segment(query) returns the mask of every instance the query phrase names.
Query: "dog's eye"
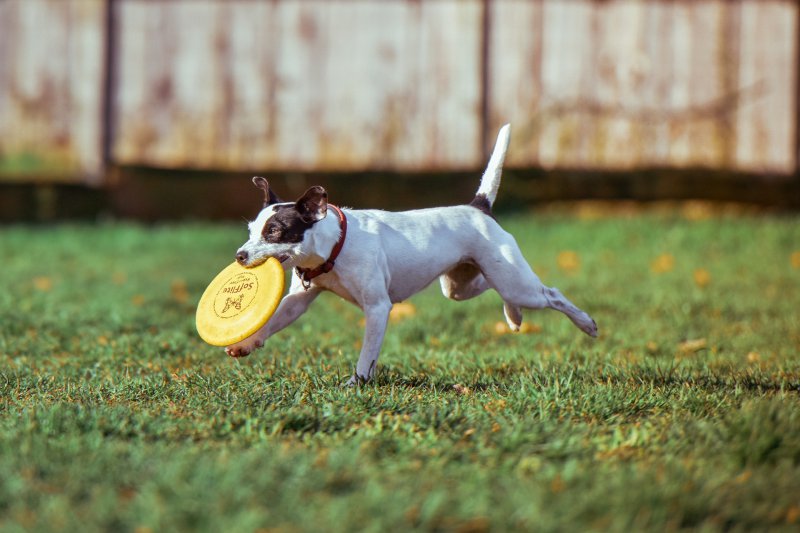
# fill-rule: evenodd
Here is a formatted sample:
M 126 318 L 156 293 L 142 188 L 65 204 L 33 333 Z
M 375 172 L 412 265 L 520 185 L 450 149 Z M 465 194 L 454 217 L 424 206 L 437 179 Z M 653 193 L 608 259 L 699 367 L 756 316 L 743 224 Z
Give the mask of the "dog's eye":
M 266 228 L 265 236 L 271 238 L 278 238 L 282 235 L 282 230 L 280 226 L 276 225 L 271 225 Z

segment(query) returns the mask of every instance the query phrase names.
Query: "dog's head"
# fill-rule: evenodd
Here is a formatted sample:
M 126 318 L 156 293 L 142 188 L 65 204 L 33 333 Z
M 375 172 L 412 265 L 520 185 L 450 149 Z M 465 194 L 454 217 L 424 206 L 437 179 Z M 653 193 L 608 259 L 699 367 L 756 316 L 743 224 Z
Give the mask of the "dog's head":
M 270 257 L 274 257 L 281 262 L 285 269 L 298 265 L 303 259 L 316 255 L 314 243 L 309 237 L 316 223 L 324 219 L 327 213 L 327 192 L 320 186 L 310 187 L 296 202 L 285 202 L 279 199 L 270 188 L 266 179 L 262 177 L 253 177 L 253 183 L 264 192 L 264 205 L 256 219 L 248 224 L 250 238 L 236 251 L 236 260 L 245 267 L 253 267 L 263 263 Z

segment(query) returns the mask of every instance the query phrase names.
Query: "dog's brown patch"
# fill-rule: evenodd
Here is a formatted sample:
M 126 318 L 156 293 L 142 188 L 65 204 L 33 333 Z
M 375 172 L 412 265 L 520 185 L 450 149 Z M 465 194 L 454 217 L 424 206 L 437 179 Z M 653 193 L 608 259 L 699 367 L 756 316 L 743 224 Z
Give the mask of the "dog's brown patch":
M 281 203 L 273 207 L 274 213 L 267 221 L 262 230 L 262 236 L 268 243 L 297 243 L 302 242 L 305 232 L 312 227 L 314 223 L 324 218 L 327 211 L 327 192 L 321 186 L 315 186 L 308 189 L 300 199 L 293 203 Z
M 302 242 L 305 232 L 312 227 L 315 221 L 309 221 L 302 216 L 297 210 L 295 204 L 291 203 L 286 203 L 274 206 L 275 214 L 267 220 L 262 231 L 262 236 L 265 241 L 272 243 L 297 243 Z
M 470 203 L 469 205 L 479 210 L 488 216 L 494 219 L 495 218 L 491 209 L 492 205 L 491 203 L 485 194 L 477 194 Z

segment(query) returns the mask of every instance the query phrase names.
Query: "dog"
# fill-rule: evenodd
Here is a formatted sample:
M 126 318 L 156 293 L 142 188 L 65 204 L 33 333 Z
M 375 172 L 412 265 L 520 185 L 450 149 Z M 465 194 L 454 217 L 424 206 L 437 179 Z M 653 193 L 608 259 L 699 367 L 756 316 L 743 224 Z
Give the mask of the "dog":
M 255 220 L 249 223 L 249 239 L 236 251 L 235 260 L 245 267 L 254 267 L 274 256 L 286 270 L 294 268 L 290 290 L 268 322 L 250 337 L 224 349 L 232 357 L 247 356 L 270 337 L 296 320 L 322 291 L 330 291 L 361 308 L 365 315 L 365 329 L 361 351 L 350 385 L 364 383 L 374 377 L 379 354 L 393 304 L 407 299 L 438 279 L 445 297 L 458 301 L 474 298 L 491 287 L 502 297 L 505 318 L 511 330 L 518 331 L 522 322 L 522 309 L 552 308 L 563 313 L 582 331 L 595 338 L 598 333 L 597 325 L 591 317 L 568 300 L 558 289 L 545 286 L 527 263 L 513 237 L 501 228 L 491 212 L 498 191 L 511 128 L 507 123 L 499 132 L 496 144 L 475 196 L 469 204 L 398 212 L 341 209 L 329 203 L 326 190 L 319 186 L 310 187 L 296 202 L 284 202 L 275 195 L 265 178 L 255 177 L 252 182 L 264 192 L 264 205 Z

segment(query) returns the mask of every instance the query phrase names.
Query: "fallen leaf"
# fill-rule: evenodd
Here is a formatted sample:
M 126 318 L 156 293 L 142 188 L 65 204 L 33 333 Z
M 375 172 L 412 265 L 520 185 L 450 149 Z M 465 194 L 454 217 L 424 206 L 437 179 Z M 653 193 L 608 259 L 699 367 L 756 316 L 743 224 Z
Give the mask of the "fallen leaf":
M 674 256 L 664 253 L 666 254 L 662 254 L 652 261 L 650 267 L 653 273 L 659 274 L 669 272 L 674 269 L 675 261 Z
M 552 493 L 559 493 L 564 491 L 566 487 L 565 483 L 560 475 L 556 475 L 551 482 L 550 486 Z
M 467 387 L 459 384 L 455 384 L 454 386 L 453 384 L 453 390 L 457 393 L 465 396 L 470 394 L 471 390 Z
M 33 283 L 35 288 L 40 291 L 44 292 L 48 292 L 52 289 L 53 283 L 51 278 L 46 276 L 38 276 L 33 279 Z
M 508 403 L 504 400 L 491 400 L 485 404 L 484 404 L 483 408 L 488 412 L 493 413 L 499 410 L 505 409 Z
M 748 469 L 749 470 L 744 470 L 744 471 L 734 478 L 734 482 L 741 485 L 741 484 L 745 484 L 752 476 L 752 471 Z
M 800 269 L 800 251 L 794 251 L 791 255 L 791 263 L 792 267 L 796 269 Z
M 398 322 L 407 318 L 414 316 L 416 313 L 416 309 L 414 305 L 410 303 L 406 302 L 402 302 L 393 305 L 389 317 L 392 322 Z
M 568 273 L 576 272 L 580 267 L 580 259 L 576 252 L 568 250 L 559 253 L 557 257 L 557 264 L 560 269 Z
M 322 449 L 316 456 L 313 462 L 313 466 L 317 468 L 324 468 L 328 463 L 329 453 L 328 449 Z
M 415 525 L 418 521 L 420 516 L 420 511 L 418 506 L 414 505 L 407 509 L 404 515 L 407 521 Z
M 701 268 L 695 270 L 693 274 L 694 281 L 697 286 L 701 288 L 705 287 L 710 283 L 711 279 L 710 273 L 705 269 Z
M 538 333 L 542 331 L 541 325 L 524 322 L 520 325 L 519 331 L 513 331 L 505 321 L 497 321 L 494 325 L 493 331 L 497 335 L 504 335 L 518 333 L 527 334 L 534 333 Z
M 685 219 L 692 221 L 707 220 L 713 215 L 714 209 L 710 202 L 698 201 L 688 201 L 683 204 L 682 213 Z
M 183 279 L 174 279 L 171 285 L 171 292 L 172 296 L 177 302 L 181 303 L 185 303 L 189 299 L 189 295 L 186 283 Z
M 140 306 L 144 305 L 145 301 L 145 299 L 143 295 L 139 294 L 135 295 L 131 298 L 131 303 L 136 306 Z
M 483 533 L 491 531 L 491 524 L 488 518 L 482 517 L 474 517 L 460 524 L 456 527 L 451 529 L 456 533 Z
M 123 487 L 118 489 L 117 493 L 118 497 L 123 503 L 127 503 L 133 500 L 137 494 L 136 490 L 131 487 Z
M 695 353 L 707 347 L 707 341 L 704 337 L 699 339 L 687 340 L 679 344 L 679 351 L 685 355 Z
M 800 507 L 793 505 L 787 510 L 786 517 L 786 524 L 795 524 L 800 518 Z

